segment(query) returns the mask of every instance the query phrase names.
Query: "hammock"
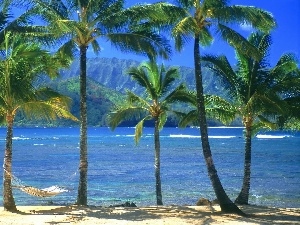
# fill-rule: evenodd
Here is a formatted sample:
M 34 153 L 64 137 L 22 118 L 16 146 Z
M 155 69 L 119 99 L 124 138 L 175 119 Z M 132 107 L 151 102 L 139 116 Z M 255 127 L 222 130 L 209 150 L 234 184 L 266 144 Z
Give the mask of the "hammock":
M 11 186 L 14 188 L 17 188 L 26 193 L 33 196 L 40 197 L 50 197 L 55 196 L 59 194 L 64 192 L 68 192 L 69 190 L 63 188 L 58 186 L 52 186 L 47 188 L 41 189 L 37 188 L 32 186 L 24 185 L 22 181 L 18 178 L 12 174 L 8 172 L 3 168 L 11 177 L 12 179 L 12 183 L 16 184 Z
M 41 189 L 36 188 L 32 186 L 14 186 L 12 187 L 17 188 L 26 193 L 33 196 L 40 197 L 50 197 L 55 196 L 59 194 L 64 192 L 68 192 L 69 191 L 65 189 L 57 186 L 52 186 L 47 188 Z

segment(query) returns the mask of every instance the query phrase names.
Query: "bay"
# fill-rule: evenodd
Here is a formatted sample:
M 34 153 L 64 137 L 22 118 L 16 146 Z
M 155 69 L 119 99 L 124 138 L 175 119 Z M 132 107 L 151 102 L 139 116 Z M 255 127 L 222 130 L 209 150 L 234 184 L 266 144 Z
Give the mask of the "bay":
M 134 128 L 117 128 L 114 132 L 107 128 L 88 128 L 88 158 L 89 162 L 88 175 L 88 204 L 105 206 L 123 203 L 127 201 L 133 202 L 139 206 L 155 205 L 154 149 L 153 128 L 145 128 L 140 143 L 136 147 L 133 140 Z M 39 198 L 28 195 L 14 188 L 14 196 L 17 205 L 73 204 L 76 200 L 77 195 L 79 152 L 79 128 L 15 128 L 13 144 L 13 174 L 25 184 L 41 188 L 57 185 L 64 187 L 70 191 L 50 198 Z M 275 131 L 273 132 L 260 133 L 253 138 L 252 149 L 252 172 L 251 177 L 250 204 L 264 205 L 278 207 L 300 207 L 300 134 L 296 132 L 285 132 Z M 161 170 L 163 197 L 164 205 L 194 205 L 200 197 L 215 199 L 202 154 L 199 130 L 195 128 L 164 128 L 161 132 Z M 233 201 L 237 195 L 242 185 L 244 150 L 243 128 L 235 128 L 219 127 L 209 129 L 210 142 L 214 161 L 224 188 Z M 4 154 L 6 128 L 0 128 L 0 147 Z M 4 204 L 0 196 L 0 205 Z M 0 189 L 2 193 L 2 184 Z

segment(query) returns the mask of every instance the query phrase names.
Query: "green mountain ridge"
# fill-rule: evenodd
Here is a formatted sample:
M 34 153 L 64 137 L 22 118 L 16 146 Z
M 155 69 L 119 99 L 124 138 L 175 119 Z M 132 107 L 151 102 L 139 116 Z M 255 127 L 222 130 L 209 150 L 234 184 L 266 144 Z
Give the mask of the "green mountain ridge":
M 134 60 L 111 58 L 87 58 L 87 75 L 88 77 L 105 86 L 119 92 L 124 93 L 127 88 L 132 91 L 141 92 L 140 87 L 127 76 L 126 72 L 130 67 L 134 66 L 138 66 L 140 62 Z M 205 93 L 214 94 L 222 94 L 223 91 L 219 82 L 215 75 L 210 71 L 203 67 L 204 91 Z M 178 80 L 178 82 L 184 81 L 191 90 L 195 89 L 194 70 L 193 68 L 179 66 L 173 65 L 179 68 L 181 79 Z M 66 79 L 71 78 L 75 76 L 79 76 L 80 72 L 79 61 L 75 60 L 70 67 L 70 68 L 62 71 L 60 79 Z
M 126 75 L 126 71 L 129 67 L 138 66 L 140 62 L 132 60 L 119 59 L 115 58 L 89 58 L 87 61 L 87 91 L 88 123 L 89 126 L 107 126 L 106 121 L 107 114 L 112 108 L 116 102 L 124 100 L 124 94 L 127 89 L 137 93 L 141 93 L 144 91 Z M 69 96 L 73 101 L 71 109 L 72 113 L 79 118 L 79 105 L 80 101 L 79 90 L 79 77 L 80 71 L 78 60 L 75 60 L 69 68 L 61 71 L 60 77 L 54 80 L 40 80 L 39 82 L 52 88 L 65 95 Z M 43 121 L 29 121 L 19 116 L 16 122 L 16 126 L 78 126 L 79 124 L 72 121 L 62 120 L 58 120 L 50 123 Z M 204 70 L 204 83 L 205 93 L 213 94 L 224 95 L 223 91 L 220 87 L 219 82 L 214 75 L 206 70 Z M 177 81 L 179 82 L 185 82 L 190 89 L 194 90 L 194 71 L 192 68 L 184 67 L 178 67 L 182 78 Z M 134 126 L 135 122 L 128 122 L 121 124 L 124 126 Z M 176 121 L 172 120 L 166 126 L 177 126 Z

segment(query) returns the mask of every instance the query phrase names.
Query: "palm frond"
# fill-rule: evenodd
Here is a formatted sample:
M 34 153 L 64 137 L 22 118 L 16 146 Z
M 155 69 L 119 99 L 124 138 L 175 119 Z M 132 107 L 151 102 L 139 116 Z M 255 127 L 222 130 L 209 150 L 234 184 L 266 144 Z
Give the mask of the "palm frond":
M 263 125 L 264 128 L 268 128 L 272 130 L 278 129 L 278 125 L 277 125 L 276 121 L 272 121 L 265 117 L 261 115 L 258 115 L 258 118 Z
M 210 31 L 209 28 L 210 27 L 203 27 L 201 30 L 200 34 L 199 32 L 199 40 L 201 45 L 205 47 L 206 46 L 210 46 L 213 40 L 213 36 L 212 36 Z
M 219 23 L 218 26 L 218 31 L 224 40 L 225 40 L 232 46 L 240 52 L 243 52 L 243 54 L 250 56 L 258 60 L 261 58 L 261 53 L 257 50 L 258 49 L 249 42 L 241 35 L 232 29 L 224 25 Z
M 172 67 L 165 72 L 165 74 L 161 74 L 161 76 L 160 76 L 162 80 L 160 83 L 161 83 L 161 88 L 160 92 L 162 96 L 163 95 L 168 92 L 171 86 L 178 77 L 179 79 L 179 73 L 178 68 Z
M 221 79 L 222 85 L 223 85 L 225 89 L 229 90 L 229 93 L 233 96 L 231 97 L 235 97 L 236 93 L 236 88 L 237 84 L 241 84 L 240 80 L 237 76 L 236 72 L 233 69 L 228 60 L 226 56 L 220 55 L 221 56 L 207 55 L 209 54 L 205 55 L 200 59 L 204 62 L 204 66 L 206 67 L 216 74 Z
M 147 56 L 151 59 L 155 59 L 157 55 L 158 55 L 166 59 L 170 57 L 171 52 L 171 48 L 169 44 L 169 41 L 162 36 L 156 33 L 149 31 L 145 30 L 139 31 L 135 31 L 125 30 L 124 32 L 116 33 L 110 33 L 105 35 L 106 38 L 111 41 L 112 45 L 117 49 L 125 53 L 131 52 Z
M 205 95 L 206 117 L 217 120 L 227 125 L 229 124 L 236 118 L 236 114 L 238 113 L 237 109 L 233 106 L 233 104 L 222 98 L 218 96 L 210 95 Z
M 152 88 L 155 93 L 157 92 L 158 94 L 160 88 L 161 82 L 161 75 L 164 71 L 164 67 L 162 66 L 160 70 L 158 66 L 154 61 L 151 61 L 147 62 L 143 62 L 137 67 L 144 71 L 146 75 L 148 80 L 148 84 L 147 88 Z M 155 96 L 154 92 L 151 96 Z M 150 92 L 152 92 L 151 90 Z
M 91 43 L 94 53 L 97 54 L 101 51 L 101 48 L 99 44 L 96 40 L 93 40 Z
M 260 51 L 262 58 L 257 61 L 259 61 L 263 59 L 263 58 L 268 56 L 269 51 L 270 47 L 272 44 L 272 39 L 270 34 L 267 34 L 259 32 L 253 32 L 249 37 L 248 39 L 250 43 L 254 45 L 258 50 L 259 51 Z
M 128 105 L 130 106 L 124 106 L 120 108 L 118 108 L 114 111 L 108 114 L 107 120 L 108 122 L 109 127 L 113 130 L 123 121 L 125 121 L 133 119 L 139 119 L 145 112 L 145 110 L 141 108 L 137 107 L 135 107 Z
M 264 10 L 260 9 L 256 7 L 249 6 L 245 6 L 233 5 L 235 6 L 230 6 L 218 8 L 216 8 L 213 12 L 218 19 L 226 23 L 232 23 L 251 24 L 253 28 L 256 28 L 264 32 L 268 32 L 272 29 L 276 27 L 276 23 L 272 14 Z
M 144 123 L 145 120 L 148 120 L 152 118 L 151 116 L 146 116 L 146 117 L 139 121 L 137 125 L 135 127 L 135 135 L 134 140 L 135 138 L 135 142 L 136 146 L 138 144 L 140 139 L 142 135 Z
M 70 119 L 74 121 L 79 121 L 76 117 L 71 114 L 68 108 L 66 108 L 60 98 L 52 98 L 47 101 L 37 101 L 27 102 L 22 105 L 21 104 L 20 110 L 24 112 L 24 114 L 27 118 L 34 119 L 41 119 L 54 120 L 58 118 L 61 118 Z
M 273 74 L 272 78 L 273 77 L 279 77 L 279 76 L 283 77 L 292 72 L 298 69 L 298 63 L 294 55 L 295 54 L 287 53 L 282 55 L 276 64 L 276 66 L 271 70 L 271 74 Z
M 196 31 L 197 25 L 191 15 L 190 17 L 186 17 L 176 24 L 172 30 L 172 37 L 174 38 L 175 44 L 175 48 L 177 51 L 181 51 L 183 47 L 186 44 L 192 39 L 195 29 Z
M 159 121 L 159 126 L 158 127 L 160 131 L 164 126 L 167 120 L 167 114 L 165 110 L 164 112 L 160 114 Z
M 76 48 L 76 46 L 74 42 L 72 41 L 74 40 L 68 40 L 68 41 L 64 43 L 60 46 L 58 47 L 56 55 L 57 54 L 58 54 L 63 58 L 65 59 L 66 58 L 69 60 L 71 60 L 75 58 L 76 55 L 77 57 L 78 51 Z
M 190 103 L 194 103 L 195 98 L 194 94 L 188 91 L 185 84 L 181 83 L 183 84 L 180 84 L 171 92 L 166 96 L 162 102 L 162 104 L 170 104 L 175 102 Z
M 133 80 L 137 82 L 140 86 L 144 88 L 152 98 L 156 98 L 157 94 L 156 90 L 153 84 L 150 79 L 151 79 L 151 75 L 148 74 L 152 72 L 144 69 L 147 68 L 146 65 L 141 65 L 138 67 L 133 67 L 128 69 L 127 74 L 129 74 Z
M 188 112 L 188 113 L 183 116 L 182 117 L 178 125 L 179 127 L 183 128 L 191 124 L 197 124 L 198 126 L 199 122 L 199 116 L 198 111 L 199 110 L 195 109 Z

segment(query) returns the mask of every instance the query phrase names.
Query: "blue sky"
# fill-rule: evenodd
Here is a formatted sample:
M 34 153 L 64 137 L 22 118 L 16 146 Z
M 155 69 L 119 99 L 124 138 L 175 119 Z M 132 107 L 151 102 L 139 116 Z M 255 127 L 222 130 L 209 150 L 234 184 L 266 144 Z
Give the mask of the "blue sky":
M 300 57 L 300 0 L 287 0 L 281 1 L 277 0 L 273 1 L 267 0 L 231 0 L 229 5 L 249 5 L 261 8 L 273 14 L 277 22 L 278 26 L 272 33 L 273 42 L 270 53 L 270 61 L 273 66 L 283 53 L 290 52 L 294 52 L 299 59 Z M 174 52 L 171 61 L 165 61 L 164 63 L 171 65 L 176 65 L 193 67 L 193 44 L 192 42 L 185 46 L 184 51 L 180 53 Z M 213 44 L 209 47 L 202 49 L 202 53 L 224 54 L 234 62 L 234 50 L 223 41 L 218 39 L 216 39 Z M 123 54 L 111 48 L 108 42 L 101 46 L 103 47 L 102 51 L 99 55 L 99 57 L 105 57 L 130 58 L 135 59 L 140 61 L 147 60 L 147 58 L 140 57 L 130 54 Z M 137 0 L 131 0 L 126 4 L 131 5 L 138 3 L 153 3 L 158 1 L 152 0 L 147 0 L 143 1 Z

